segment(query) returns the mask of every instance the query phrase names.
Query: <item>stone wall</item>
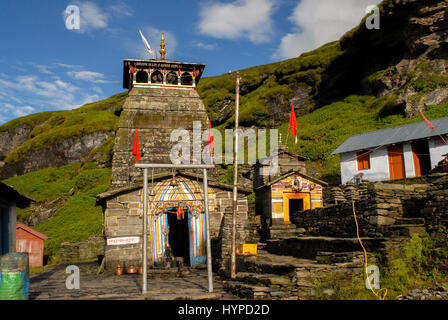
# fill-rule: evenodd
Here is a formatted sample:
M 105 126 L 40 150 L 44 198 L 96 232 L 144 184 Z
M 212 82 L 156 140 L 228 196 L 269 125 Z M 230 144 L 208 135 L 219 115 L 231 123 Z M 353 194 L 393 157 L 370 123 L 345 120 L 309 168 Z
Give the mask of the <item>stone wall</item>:
M 402 219 L 415 217 L 419 215 L 424 207 L 427 200 L 427 193 L 430 189 L 430 185 L 417 184 L 411 185 L 406 185 L 387 183 L 368 183 L 361 186 L 350 186 L 340 189 L 346 197 L 340 198 L 342 202 L 338 204 L 332 204 L 323 208 L 311 210 L 301 213 L 295 214 L 295 224 L 301 228 L 305 228 L 307 234 L 319 236 L 346 237 L 356 237 L 356 227 L 353 210 L 353 201 L 355 201 L 355 209 L 360 229 L 360 235 L 364 237 L 369 237 L 388 236 L 391 232 L 390 227 L 401 223 Z
M 219 235 L 217 241 L 218 245 L 215 252 L 213 254 L 214 266 L 217 271 L 228 273 L 230 264 L 232 240 L 233 212 L 233 193 L 229 191 L 225 192 L 221 192 L 217 194 L 217 198 L 226 203 L 226 207 L 221 207 L 221 212 L 222 218 Z M 237 212 L 236 235 L 236 245 L 238 248 L 239 244 L 246 243 L 249 237 L 248 204 L 247 199 L 244 195 L 239 195 L 238 199 Z
M 430 226 L 437 226 L 441 224 L 448 227 L 448 174 L 441 174 L 438 179 L 433 182 L 431 188 L 428 193 L 428 200 L 425 207 L 423 211 L 425 219 Z
M 87 261 L 97 260 L 99 256 L 104 256 L 105 241 L 103 236 L 92 236 L 86 241 L 72 243 L 66 242 L 61 244 L 60 253 L 60 262 L 65 263 Z
M 203 104 L 197 92 L 192 89 L 142 88 L 132 88 L 123 107 L 123 111 L 120 117 L 114 147 L 114 154 L 112 164 L 112 172 L 111 187 L 115 189 L 134 184 L 142 175 L 141 170 L 134 167 L 134 158 L 132 151 L 135 134 L 135 130 L 138 129 L 140 149 L 142 158 L 140 163 L 171 163 L 170 154 L 172 147 L 179 143 L 170 141 L 171 133 L 176 129 L 186 129 L 190 134 L 191 150 L 195 144 L 201 144 L 200 137 L 198 141 L 192 139 L 193 121 L 200 121 L 203 130 L 208 129 L 208 118 Z

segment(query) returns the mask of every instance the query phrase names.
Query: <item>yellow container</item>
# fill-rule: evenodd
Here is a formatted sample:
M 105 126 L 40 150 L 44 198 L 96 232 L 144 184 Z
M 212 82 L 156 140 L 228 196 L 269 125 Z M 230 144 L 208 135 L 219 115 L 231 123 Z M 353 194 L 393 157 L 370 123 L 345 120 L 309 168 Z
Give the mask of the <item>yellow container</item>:
M 248 254 L 257 255 L 257 244 L 241 244 L 239 248 L 240 253 L 243 254 Z

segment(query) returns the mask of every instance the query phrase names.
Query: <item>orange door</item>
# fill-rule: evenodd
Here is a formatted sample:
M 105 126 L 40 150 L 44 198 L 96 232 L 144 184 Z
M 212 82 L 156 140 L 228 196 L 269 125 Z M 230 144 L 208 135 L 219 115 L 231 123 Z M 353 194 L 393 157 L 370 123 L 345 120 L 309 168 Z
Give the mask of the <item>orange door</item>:
M 389 167 L 390 175 L 390 179 L 393 180 L 401 179 L 405 178 L 405 169 L 403 149 L 403 145 L 399 144 L 401 145 L 397 145 L 389 147 L 388 148 Z
M 428 141 L 424 141 L 420 142 L 416 142 L 412 144 L 412 148 L 414 164 L 416 178 L 417 177 L 423 176 L 427 174 L 431 171 L 431 163 L 430 159 Z

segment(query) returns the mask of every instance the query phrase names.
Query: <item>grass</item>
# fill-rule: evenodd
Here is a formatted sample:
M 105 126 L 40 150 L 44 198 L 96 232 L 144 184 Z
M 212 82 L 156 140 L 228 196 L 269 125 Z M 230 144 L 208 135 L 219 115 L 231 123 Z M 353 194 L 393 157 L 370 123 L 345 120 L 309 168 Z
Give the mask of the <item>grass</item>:
M 381 273 L 380 280 L 381 288 L 387 288 L 388 292 L 386 299 L 392 300 L 406 294 L 415 289 L 422 289 L 429 288 L 439 283 L 445 283 L 448 281 L 447 264 L 446 258 L 447 254 L 448 234 L 446 227 L 442 226 L 437 226 L 437 232 L 431 236 L 427 233 L 419 235 L 414 235 L 408 240 L 402 243 L 401 247 L 389 249 L 391 256 L 395 257 L 386 264 L 379 254 L 377 261 Z M 364 268 L 357 268 L 351 275 L 343 274 L 322 274 L 314 278 L 314 282 L 317 286 L 316 295 L 316 299 L 359 300 L 374 300 L 378 298 L 365 286 L 365 273 Z M 326 296 L 323 292 L 326 289 L 332 289 L 336 292 L 335 296 L 331 297 Z
M 104 100 L 86 105 L 80 108 L 69 111 L 62 111 L 38 114 L 22 118 L 16 119 L 0 127 L 0 131 L 5 130 L 10 130 L 23 123 L 31 125 L 33 129 L 30 135 L 30 139 L 9 154 L 4 161 L 7 163 L 17 162 L 26 156 L 30 150 L 39 150 L 71 137 L 78 136 L 82 136 L 96 132 L 112 132 L 117 130 L 118 120 L 117 110 L 120 110 L 127 96 L 127 91 L 113 96 Z
M 276 126 L 284 117 L 284 113 L 289 111 L 290 105 L 288 100 L 294 96 L 293 88 L 304 82 L 308 86 L 312 97 L 317 96 L 321 78 L 321 74 L 325 69 L 336 57 L 342 53 L 338 42 L 333 42 L 313 51 L 303 54 L 299 57 L 276 63 L 249 68 L 240 71 L 241 81 L 240 121 L 242 125 L 271 126 Z M 230 102 L 233 111 L 235 98 L 235 79 L 231 76 L 227 74 L 219 76 L 202 79 L 198 86 L 198 90 L 213 124 L 220 124 L 224 127 L 231 127 L 234 122 L 234 112 L 230 113 L 226 119 L 218 121 L 221 116 L 220 112 L 223 106 Z M 276 102 L 276 109 L 280 108 L 283 114 L 277 115 L 268 110 L 266 105 L 274 101 Z M 312 109 L 314 105 L 309 105 L 308 110 Z M 278 101 L 284 101 L 280 105 Z
M 5 180 L 9 184 L 25 195 L 39 201 L 51 200 L 64 196 L 67 200 L 54 217 L 39 225 L 32 227 L 50 237 L 45 243 L 45 254 L 50 257 L 50 263 L 57 263 L 59 258 L 59 250 L 62 242 L 75 242 L 86 240 L 93 235 L 101 235 L 102 229 L 102 208 L 96 205 L 96 195 L 109 190 L 111 170 L 97 168 L 94 162 L 84 163 L 77 163 L 58 168 L 43 169 L 20 176 Z M 24 216 L 19 213 L 19 218 L 23 218 Z M 26 209 L 23 214 L 27 214 Z

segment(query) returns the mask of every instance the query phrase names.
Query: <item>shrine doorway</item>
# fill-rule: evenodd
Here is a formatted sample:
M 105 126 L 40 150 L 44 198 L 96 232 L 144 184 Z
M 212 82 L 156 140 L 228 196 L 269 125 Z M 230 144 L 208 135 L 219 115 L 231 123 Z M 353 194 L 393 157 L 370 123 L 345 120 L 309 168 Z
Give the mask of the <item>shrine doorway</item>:
M 171 248 L 172 252 L 173 258 L 183 258 L 183 265 L 190 265 L 190 246 L 189 235 L 188 216 L 188 212 L 181 207 L 176 207 L 178 208 L 173 208 L 167 213 L 168 217 L 168 242 Z

